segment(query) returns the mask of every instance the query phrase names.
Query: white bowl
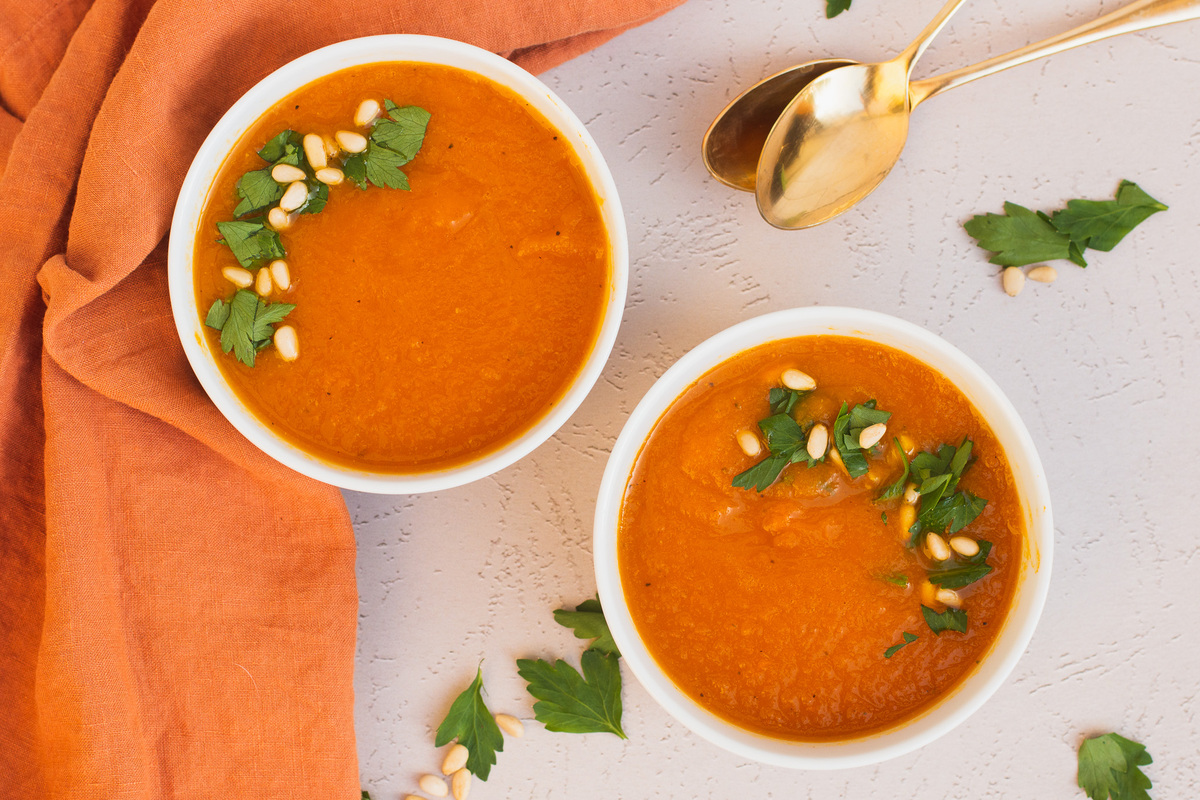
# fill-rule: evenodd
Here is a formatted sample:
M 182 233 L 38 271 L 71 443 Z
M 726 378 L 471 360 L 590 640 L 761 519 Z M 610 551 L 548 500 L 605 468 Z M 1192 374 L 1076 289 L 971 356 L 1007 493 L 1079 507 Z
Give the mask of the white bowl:
M 1048 593 L 1054 536 L 1046 478 L 1029 433 L 1002 391 L 974 362 L 939 337 L 908 322 L 874 312 L 845 308 L 814 307 L 771 313 L 734 326 L 710 338 L 686 354 L 655 383 L 630 416 L 611 453 L 600 488 L 595 519 L 594 554 L 599 593 L 608 623 L 626 663 L 651 696 L 679 721 L 704 738 L 740 756 L 775 765 L 795 768 L 830 769 L 863 766 L 907 753 L 947 733 L 980 707 L 1006 679 L 1030 641 Z M 625 487 L 642 446 L 666 408 L 707 371 L 740 352 L 774 340 L 822 334 L 852 337 L 903 350 L 946 376 L 969 398 L 1000 440 L 1013 471 L 1026 517 L 1027 540 L 1014 601 L 1002 631 L 979 667 L 928 711 L 892 729 L 858 738 L 831 742 L 797 742 L 768 737 L 733 725 L 697 704 L 671 681 L 653 659 L 639 635 L 625 603 L 618 567 L 617 534 Z
M 517 65 L 492 53 L 457 41 L 421 35 L 382 35 L 345 41 L 317 50 L 287 64 L 260 81 L 229 109 L 202 144 L 183 182 L 173 218 L 168 258 L 169 289 L 174 320 L 187 358 L 208 396 L 236 429 L 267 454 L 304 475 L 344 488 L 375 493 L 411 493 L 433 491 L 465 484 L 491 474 L 519 460 L 555 433 L 578 407 L 599 376 L 614 343 L 624 307 L 628 277 L 628 244 L 624 219 L 615 184 L 597 146 L 575 114 L 545 85 Z M 527 431 L 503 447 L 468 463 L 440 470 L 403 474 L 381 473 L 341 466 L 305 452 L 283 439 L 247 409 L 228 386 L 215 361 L 221 355 L 209 346 L 196 300 L 192 272 L 193 247 L 206 196 L 228 153 L 258 118 L 288 94 L 325 75 L 362 64 L 401 61 L 444 65 L 474 72 L 517 93 L 556 127 L 576 152 L 597 195 L 610 240 L 612 255 L 610 289 L 599 334 L 585 363 L 561 399 Z

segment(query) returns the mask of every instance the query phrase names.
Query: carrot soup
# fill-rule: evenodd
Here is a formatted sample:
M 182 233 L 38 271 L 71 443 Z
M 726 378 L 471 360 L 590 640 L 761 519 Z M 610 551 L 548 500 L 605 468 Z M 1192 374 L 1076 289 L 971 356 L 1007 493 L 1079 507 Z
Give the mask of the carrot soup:
M 638 455 L 625 490 L 617 536 L 617 557 L 622 589 L 637 632 L 666 675 L 698 704 L 742 728 L 777 738 L 805 741 L 849 739 L 884 731 L 927 711 L 963 681 L 984 658 L 1001 630 L 1015 593 L 1024 546 L 1024 515 L 1013 474 L 995 434 L 960 390 L 932 368 L 895 349 L 847 337 L 807 336 L 761 345 L 730 358 L 693 383 L 661 416 Z
M 499 449 L 531 428 L 560 401 L 595 346 L 611 289 L 611 247 L 597 197 L 577 156 L 555 128 L 517 94 L 479 75 L 447 66 L 399 62 L 358 66 L 326 76 L 296 91 L 267 111 L 233 147 L 208 195 L 194 248 L 195 293 L 221 370 L 241 402 L 282 437 L 329 462 L 382 472 L 421 472 L 457 466 Z

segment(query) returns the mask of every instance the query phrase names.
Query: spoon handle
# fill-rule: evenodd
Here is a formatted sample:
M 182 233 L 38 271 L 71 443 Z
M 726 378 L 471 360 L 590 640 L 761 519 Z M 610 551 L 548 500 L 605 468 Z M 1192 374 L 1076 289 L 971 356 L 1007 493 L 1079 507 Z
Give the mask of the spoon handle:
M 940 31 L 965 0 L 948 0 L 938 14 L 900 55 L 897 60 L 901 60 L 907 67 L 907 77 L 911 77 L 911 72 L 915 64 L 933 39 Z
M 910 83 L 911 109 L 930 97 L 944 91 L 1017 65 L 1110 37 L 1173 23 L 1200 18 L 1200 0 L 1138 0 L 1095 20 L 1053 37 L 992 58 L 975 65 Z

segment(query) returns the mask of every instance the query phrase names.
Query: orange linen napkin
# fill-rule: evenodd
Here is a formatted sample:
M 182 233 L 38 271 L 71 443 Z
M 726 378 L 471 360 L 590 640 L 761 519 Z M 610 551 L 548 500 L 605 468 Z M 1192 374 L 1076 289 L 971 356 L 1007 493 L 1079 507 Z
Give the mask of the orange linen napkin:
M 309 0 L 0 0 L 0 402 L 0 798 L 357 798 L 358 779 L 352 713 L 352 676 L 356 628 L 355 549 L 350 523 L 338 492 L 279 467 L 239 436 L 216 412 L 189 371 L 170 317 L 165 274 L 166 236 L 175 198 L 188 164 L 210 127 L 247 88 L 280 65 L 312 49 L 351 37 L 396 32 L 443 35 L 504 53 L 533 71 L 548 68 L 666 10 L 678 0 Z

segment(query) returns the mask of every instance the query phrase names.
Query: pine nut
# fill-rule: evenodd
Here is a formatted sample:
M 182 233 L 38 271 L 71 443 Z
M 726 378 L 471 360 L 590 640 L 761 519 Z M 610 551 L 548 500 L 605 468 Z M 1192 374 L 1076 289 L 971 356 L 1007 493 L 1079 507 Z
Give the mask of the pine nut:
M 936 601 L 936 597 L 937 589 L 929 580 L 923 580 L 920 586 L 921 603 L 927 606 L 932 606 Z
M 455 744 L 447 753 L 445 757 L 441 768 L 444 775 L 450 775 L 463 768 L 466 764 L 469 754 L 468 748 L 461 744 Z
M 404 796 L 403 800 L 426 800 L 419 795 L 409 794 Z
M 317 180 L 327 185 L 337 185 L 344 181 L 344 174 L 342 170 L 331 167 L 327 167 L 317 171 L 316 176 Z
M 745 455 L 752 457 L 758 456 L 761 451 L 761 444 L 758 437 L 752 431 L 746 430 L 741 430 L 736 435 L 736 439 L 739 446 Z
M 280 163 L 274 166 L 271 171 L 271 177 L 277 182 L 281 184 L 288 184 L 298 181 L 303 181 L 306 177 L 305 171 L 293 165 Z
M 955 536 L 949 540 L 949 546 L 957 553 L 965 557 L 972 557 L 978 554 L 980 550 L 978 543 L 972 538 L 964 536 Z
M 226 267 L 222 269 L 222 276 L 239 288 L 244 289 L 250 287 L 254 282 L 254 276 L 249 271 L 239 267 Z
M 321 136 L 314 134 L 306 134 L 302 140 L 304 152 L 309 164 L 314 170 L 324 168 L 328 164 L 325 146 Z
M 824 424 L 818 423 L 813 427 L 809 433 L 806 446 L 806 450 L 809 456 L 814 459 L 819 459 L 825 456 L 828 447 L 829 433 L 828 429 Z
M 504 733 L 515 738 L 521 738 L 524 734 L 524 727 L 522 722 L 509 714 L 495 714 L 495 721 Z
M 1027 278 L 1036 282 L 1047 284 L 1053 283 L 1057 277 L 1057 271 L 1053 266 L 1045 265 L 1040 265 L 1030 269 L 1026 275 Z
M 914 505 L 905 504 L 899 509 L 898 516 L 898 522 L 900 529 L 902 539 L 907 541 L 910 536 L 909 532 L 916 519 L 916 509 Z
M 446 797 L 448 794 L 448 789 L 444 780 L 436 775 L 426 774 L 420 777 L 418 781 L 418 785 L 421 790 L 434 797 Z
M 367 139 L 359 133 L 341 130 L 335 134 L 335 138 L 341 149 L 349 153 L 360 153 L 367 149 Z
M 286 262 L 282 260 L 274 260 L 269 267 L 270 275 L 275 287 L 282 291 L 287 291 L 291 285 L 289 268 Z
M 270 270 L 260 268 L 257 273 L 255 281 L 255 290 L 258 295 L 265 298 L 271 294 L 273 287 L 273 282 Z
M 899 439 L 901 447 L 909 458 L 914 456 L 916 447 L 915 443 L 911 436 L 905 433 L 901 433 L 897 438 Z
M 453 773 L 451 780 L 451 790 L 455 800 L 466 800 L 469 794 L 471 783 L 471 774 L 466 768 L 462 768 Z
M 928 556 L 932 559 L 939 562 L 945 561 L 950 558 L 950 551 L 948 546 L 944 539 L 937 533 L 929 533 L 926 537 L 926 551 Z
M 950 589 L 940 588 L 935 592 L 935 600 L 940 603 L 949 607 L 956 608 L 960 608 L 962 604 L 962 599 L 956 591 Z
M 381 108 L 379 102 L 373 99 L 366 99 L 361 102 L 354 116 L 354 124 L 360 127 L 365 127 L 375 120 L 379 115 Z
M 273 230 L 280 231 L 285 230 L 290 227 L 294 221 L 294 217 L 280 207 L 274 207 L 268 212 L 267 219 L 268 224 Z
M 781 376 L 781 380 L 785 387 L 790 389 L 802 391 L 810 391 L 816 388 L 816 381 L 809 375 L 797 369 L 792 368 L 784 371 Z
M 286 361 L 294 361 L 298 356 L 298 337 L 295 328 L 289 325 L 280 325 L 275 331 L 273 338 L 273 342 L 281 358 Z
M 920 494 L 915 484 L 911 483 L 906 485 L 904 492 L 904 502 L 910 505 L 914 505 L 920 500 Z
M 876 445 L 882 438 L 886 432 L 886 424 L 881 422 L 869 426 L 861 431 L 859 438 L 859 444 L 862 449 L 868 450 Z
M 340 155 L 341 150 L 334 138 L 328 135 L 324 135 L 322 138 L 322 142 L 327 158 L 332 158 Z
M 279 202 L 279 208 L 286 212 L 291 212 L 301 207 L 306 201 L 308 194 L 308 189 L 307 184 L 303 181 L 297 181 L 292 183 L 288 186 Z
M 1014 297 L 1018 295 L 1024 287 L 1025 279 L 1025 275 L 1018 267 L 1006 267 L 1002 273 L 1002 285 L 1004 290 L 1009 296 Z
M 844 473 L 848 476 L 848 471 L 847 471 L 841 456 L 836 446 L 828 447 L 827 454 L 828 460 L 834 463 Z

